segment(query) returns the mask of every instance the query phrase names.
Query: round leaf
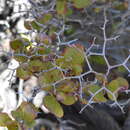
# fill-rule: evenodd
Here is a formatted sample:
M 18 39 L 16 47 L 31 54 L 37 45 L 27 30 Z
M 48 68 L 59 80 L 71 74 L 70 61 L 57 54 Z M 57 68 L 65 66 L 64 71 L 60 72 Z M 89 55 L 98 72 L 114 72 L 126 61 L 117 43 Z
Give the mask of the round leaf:
M 74 6 L 77 8 L 84 8 L 90 6 L 92 4 L 92 0 L 73 0 Z
M 6 113 L 0 113 L 0 126 L 5 127 L 6 127 L 10 130 L 18 130 L 18 125 L 16 121 L 14 121 L 11 119 L 9 117 Z
M 32 72 L 39 72 L 43 70 L 43 65 L 42 61 L 41 61 L 37 59 L 35 60 L 30 60 L 29 65 L 29 70 Z
M 20 39 L 17 39 L 10 42 L 11 49 L 12 48 L 14 50 L 19 50 L 23 48 L 24 44 Z
M 65 59 L 65 61 L 68 61 L 72 63 L 73 64 L 82 64 L 84 61 L 84 55 L 82 51 L 78 50 L 78 48 L 68 47 L 67 47 L 64 52 L 63 55 Z
M 26 62 L 27 62 L 28 59 L 27 56 L 23 55 L 24 56 L 21 55 L 17 56 L 19 55 L 15 55 L 14 58 L 19 62 L 23 62 L 21 63 Z
M 16 73 L 18 77 L 25 80 L 29 78 L 32 74 L 27 67 L 29 66 L 24 65 L 26 66 L 22 65 L 24 66 L 21 66 L 17 68 L 17 73 Z
M 113 80 L 108 84 L 107 89 L 108 89 L 113 93 L 114 93 L 117 98 L 118 96 L 118 92 L 123 89 L 128 89 L 129 85 L 126 79 L 125 79 L 121 77 L 116 78 L 118 79 Z M 114 100 L 112 95 L 108 92 L 107 93 L 108 97 L 112 100 Z
M 48 83 L 49 84 L 53 83 L 63 78 L 63 75 L 61 71 L 56 69 L 46 72 L 42 73 L 39 78 L 39 83 L 42 84 L 40 85 L 45 87 Z
M 52 14 L 48 13 L 47 13 L 42 16 L 43 17 L 38 18 L 38 22 L 41 24 L 46 24 L 48 22 L 52 19 Z
M 74 104 L 77 100 L 78 99 L 74 96 L 66 93 L 60 92 L 56 94 L 57 100 L 61 102 L 62 104 L 66 105 L 70 105 Z
M 55 115 L 60 118 L 62 117 L 64 113 L 62 108 L 60 104 L 58 102 L 54 96 L 45 96 L 43 100 L 43 103 L 49 111 Z
M 93 99 L 94 101 L 96 101 L 96 102 L 106 102 L 108 100 L 104 97 L 104 93 L 103 90 L 102 91 L 99 91 L 101 89 L 101 87 L 97 85 L 88 85 L 87 87 L 88 87 L 88 89 L 93 95 L 92 96 L 94 95 L 94 98 Z M 99 92 L 98 91 L 99 91 Z M 98 92 L 98 93 L 97 93 Z
M 67 10 L 66 3 L 67 5 L 66 0 L 57 0 L 56 6 L 56 10 L 58 14 L 62 15 L 66 14 Z
M 16 111 L 12 111 L 12 114 L 15 119 L 19 122 L 21 122 L 21 121 L 30 128 L 35 124 L 35 120 L 34 119 L 36 118 L 37 114 L 37 109 L 34 107 L 35 106 L 30 103 L 24 102 L 20 105 L 19 109 L 18 107 Z
M 34 29 L 38 30 L 38 31 L 42 29 L 42 27 L 41 27 L 34 21 L 31 22 L 31 27 Z
M 56 86 L 56 90 L 59 92 L 70 93 L 74 92 L 78 90 L 78 85 L 72 81 L 70 80 L 65 80 L 61 82 Z

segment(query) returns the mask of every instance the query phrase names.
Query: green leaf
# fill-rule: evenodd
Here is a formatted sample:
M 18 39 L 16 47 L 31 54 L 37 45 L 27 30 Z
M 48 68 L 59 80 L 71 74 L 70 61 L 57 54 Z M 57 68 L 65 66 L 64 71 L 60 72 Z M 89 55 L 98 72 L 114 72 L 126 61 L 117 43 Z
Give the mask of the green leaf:
M 61 71 L 56 69 L 46 72 L 42 73 L 39 78 L 39 82 L 41 86 L 45 87 L 47 84 L 50 84 L 55 82 L 63 78 L 63 75 Z
M 118 93 L 121 89 L 126 88 L 124 89 L 128 89 L 129 85 L 127 80 L 121 77 L 116 78 L 118 79 L 113 80 L 108 84 L 107 89 L 108 89 L 113 93 L 115 94 L 116 98 L 118 97 Z M 113 96 L 108 92 L 107 93 L 108 97 L 112 100 L 114 100 Z
M 34 21 L 31 22 L 31 26 L 34 30 L 35 29 L 39 31 L 43 28 L 41 27 Z
M 61 102 L 62 104 L 66 105 L 70 105 L 74 104 L 77 100 L 77 98 L 73 95 L 61 92 L 57 93 L 56 96 L 57 100 Z
M 48 110 L 56 116 L 60 118 L 62 117 L 64 113 L 62 108 L 60 104 L 58 102 L 54 96 L 45 96 L 43 100 L 43 104 L 45 105 Z
M 52 40 L 56 40 L 56 36 L 57 37 L 55 33 L 58 29 L 56 26 L 52 25 L 51 25 L 48 30 L 47 32 L 49 36 L 50 36 Z
M 13 117 L 17 120 L 15 121 L 21 122 L 21 121 L 30 128 L 33 127 L 34 123 L 35 125 L 35 119 L 37 115 L 37 109 L 34 107 L 35 106 L 30 103 L 24 102 L 20 105 L 20 107 L 16 109 L 18 110 L 12 111 L 12 113 Z
M 28 64 L 30 65 L 28 67 L 31 72 L 39 72 L 43 70 L 43 62 L 38 59 L 34 59 L 36 60 L 30 60 Z
M 52 63 L 49 61 L 45 61 L 47 62 L 42 61 L 38 58 L 33 58 L 35 59 L 30 59 L 29 63 L 28 64 L 28 69 L 32 72 L 39 72 L 50 69 L 53 67 Z
M 103 56 L 92 55 L 88 57 L 89 62 L 93 70 L 99 73 L 106 73 L 108 69 L 108 67 L 105 60 Z
M 18 77 L 25 80 L 29 78 L 32 74 L 29 70 L 28 65 L 23 64 L 22 66 L 21 64 L 21 66 L 17 68 L 17 72 L 16 73 Z
M 65 59 L 65 61 L 71 62 L 73 64 L 83 64 L 84 60 L 84 55 L 82 51 L 77 48 L 69 47 L 67 47 L 64 52 L 63 55 Z
M 56 3 L 56 10 L 59 15 L 63 15 L 66 14 L 67 10 L 67 6 L 66 3 L 67 5 L 66 0 L 57 0 Z
M 75 30 L 76 31 L 74 27 L 72 25 L 68 25 L 71 26 L 66 30 L 64 32 L 65 36 L 69 36 L 73 34 L 74 34 Z
M 29 57 L 22 55 L 24 56 L 21 55 L 17 56 L 19 55 L 14 55 L 14 58 L 19 62 L 23 62 L 21 63 L 26 62 L 27 62 L 28 58 Z M 17 53 L 16 52 L 16 54 L 17 54 Z
M 83 70 L 82 66 L 77 64 L 77 65 L 72 66 L 72 72 L 76 77 L 76 75 L 80 75 L 81 74 Z
M 77 91 L 79 87 L 76 83 L 70 80 L 63 80 L 65 81 L 61 81 L 56 87 L 56 89 L 58 92 L 71 93 Z
M 127 71 L 125 67 L 123 66 L 119 66 L 117 69 L 118 72 L 123 74 L 127 73 Z
M 44 13 L 42 17 L 38 18 L 38 22 L 41 24 L 45 24 L 51 20 L 52 18 L 52 14 L 48 13 L 45 14 Z
M 58 59 L 56 59 L 56 64 L 61 67 L 62 69 L 71 69 L 72 68 L 72 62 L 69 61 L 70 61 L 65 59 L 65 58 L 58 58 Z M 71 60 L 71 61 L 73 61 Z
M 11 40 L 10 45 L 13 50 L 19 50 L 23 48 L 24 44 L 22 41 L 23 40 L 17 39 L 12 41 Z
M 45 61 L 47 62 L 43 62 L 43 70 L 47 70 L 53 68 L 53 65 L 51 61 Z
M 63 69 L 69 70 L 68 76 L 79 75 L 82 73 L 83 69 L 82 67 L 85 60 L 83 51 L 79 48 L 74 47 L 76 48 L 70 47 L 66 47 L 62 54 L 63 57 L 61 58 L 56 59 L 56 64 L 62 68 Z
M 98 56 L 94 55 L 89 57 L 89 62 L 90 60 L 91 64 L 96 64 L 105 65 L 106 63 L 103 57 L 102 56 Z
M 73 0 L 74 6 L 77 8 L 84 8 L 90 6 L 92 4 L 92 0 Z
M 109 83 L 107 88 L 112 92 L 118 91 L 121 87 L 128 87 L 129 85 L 127 80 L 121 77 L 116 78 L 118 79 L 113 80 Z
M 128 7 L 128 2 L 114 2 L 117 4 L 113 4 L 113 8 L 117 10 L 123 11 L 127 10 L 129 6 Z
M 68 8 L 66 14 L 66 16 L 71 16 L 73 13 L 73 9 L 72 8 Z
M 6 113 L 0 113 L 0 126 L 5 127 L 6 127 L 10 130 L 18 130 L 18 125 L 16 121 L 14 121 L 11 119 L 9 117 Z
M 97 102 L 106 102 L 108 100 L 104 97 L 104 93 L 103 90 L 101 91 L 94 96 L 93 100 Z M 101 89 L 101 87 L 97 85 L 88 85 L 88 87 L 89 91 L 93 93 L 94 94 Z
M 44 46 L 40 46 L 39 48 L 38 46 L 37 53 L 41 55 L 42 55 L 51 53 L 51 49 L 49 48 L 45 48 Z

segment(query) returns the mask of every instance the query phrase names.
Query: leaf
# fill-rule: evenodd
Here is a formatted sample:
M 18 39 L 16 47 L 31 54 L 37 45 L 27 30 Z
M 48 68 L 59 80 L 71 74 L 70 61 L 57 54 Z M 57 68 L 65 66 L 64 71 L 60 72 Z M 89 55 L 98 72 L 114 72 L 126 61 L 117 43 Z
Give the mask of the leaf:
M 8 130 L 18 130 L 19 128 L 19 126 L 17 122 L 15 121 L 13 121 L 8 124 L 7 125 Z
M 75 75 L 80 75 L 82 72 L 83 71 L 82 66 L 84 62 L 84 55 L 82 51 L 77 48 L 67 47 L 62 54 L 62 56 L 63 56 L 65 57 L 56 59 L 56 64 L 62 68 L 63 69 L 69 70 L 72 72 L 68 73 L 70 75 L 68 76 Z
M 68 25 L 71 26 L 66 30 L 64 32 L 65 36 L 69 36 L 73 34 L 74 34 L 75 30 L 75 29 L 72 25 Z
M 34 107 L 35 106 L 30 103 L 24 102 L 20 105 L 20 107 L 16 109 L 18 110 L 12 111 L 12 113 L 13 117 L 17 120 L 15 121 L 21 122 L 21 121 L 30 128 L 35 124 L 35 119 L 37 115 L 37 109 Z
M 14 53 L 14 59 L 15 59 L 19 62 L 23 62 L 21 63 L 26 62 L 27 62 L 28 58 L 27 56 L 21 55 L 15 55 Z
M 25 80 L 29 78 L 32 74 L 29 70 L 28 65 L 26 64 L 22 64 L 21 66 L 17 68 L 16 75 L 20 78 Z
M 89 61 L 93 64 L 96 64 L 105 65 L 106 63 L 103 57 L 102 56 L 98 56 L 94 55 L 89 57 Z
M 74 48 L 72 47 L 66 47 L 63 52 L 62 55 L 63 56 L 65 57 L 56 59 L 56 64 L 62 68 L 68 70 L 70 70 L 70 73 L 68 73 L 68 76 L 79 75 L 81 74 L 83 70 L 82 66 L 85 60 L 84 54 L 81 48 L 79 46 Z
M 66 16 L 71 16 L 73 13 L 73 9 L 71 8 L 67 8 Z
M 19 50 L 23 48 L 24 44 L 22 41 L 23 40 L 17 39 L 16 39 L 12 41 L 11 40 L 10 45 L 13 50 Z
M 39 82 L 41 86 L 45 87 L 47 84 L 50 84 L 55 82 L 63 78 L 63 75 L 61 71 L 56 69 L 46 72 L 42 73 L 39 78 Z
M 66 59 L 62 57 L 63 58 L 60 58 L 56 59 L 56 63 L 58 67 L 59 66 L 63 69 L 71 69 L 72 67 L 72 62 L 70 62 L 70 59 L 72 61 L 72 58 L 71 58 L 67 60 Z
M 56 26 L 52 25 L 53 26 L 50 26 L 48 31 L 47 32 L 51 39 L 52 40 L 56 40 L 56 36 L 57 37 L 55 33 L 58 29 Z
M 117 4 L 113 5 L 113 8 L 117 10 L 123 11 L 127 10 L 129 6 L 128 7 L 128 2 L 117 2 Z
M 51 53 L 51 49 L 49 48 L 45 48 L 44 46 L 40 46 L 39 48 L 38 46 L 37 53 L 41 55 L 42 55 Z
M 80 75 L 81 74 L 83 70 L 82 66 L 77 64 L 77 65 L 72 66 L 72 72 L 76 77 L 76 75 Z
M 62 117 L 64 113 L 62 107 L 61 106 L 58 102 L 54 96 L 45 96 L 43 99 L 43 103 L 48 110 L 56 116 L 60 118 Z
M 56 3 L 56 10 L 59 15 L 63 15 L 66 14 L 67 10 L 67 6 L 66 3 L 67 5 L 66 0 L 57 0 Z
M 43 28 L 39 26 L 36 22 L 37 21 L 31 21 L 31 26 L 32 28 L 38 30 L 39 31 Z
M 45 24 L 51 20 L 52 18 L 52 14 L 50 13 L 45 13 L 47 14 L 43 14 L 43 17 L 42 15 L 39 19 L 38 17 L 38 22 L 41 24 Z
M 118 79 L 113 80 L 109 83 L 107 88 L 112 92 L 118 91 L 121 87 L 127 87 L 128 89 L 129 86 L 128 81 L 125 79 L 121 77 L 116 78 Z
M 56 94 L 56 96 L 57 100 L 61 102 L 62 104 L 66 105 L 70 105 L 74 104 L 77 100 L 77 98 L 73 95 L 68 94 L 66 93 L 60 92 Z
M 18 130 L 18 125 L 16 121 L 14 121 L 11 119 L 9 117 L 6 113 L 0 113 L 0 126 L 5 127 L 6 127 L 10 130 Z
M 116 98 L 118 97 L 118 92 L 123 89 L 128 89 L 129 85 L 126 79 L 125 79 L 121 77 L 116 78 L 118 79 L 113 80 L 108 84 L 107 89 L 111 91 L 111 92 L 115 94 Z M 108 97 L 112 100 L 114 100 L 112 95 L 108 92 L 107 93 Z
M 93 70 L 99 73 L 106 73 L 108 69 L 108 67 L 105 60 L 103 56 L 92 55 L 88 57 L 89 62 Z
M 92 4 L 92 0 L 73 0 L 74 6 L 77 8 L 84 8 L 90 6 Z
M 123 66 L 119 66 L 116 71 L 118 71 L 118 73 L 122 73 L 123 74 L 127 73 L 127 71 L 125 67 Z
M 43 62 L 38 59 L 34 59 L 36 60 L 30 60 L 28 64 L 30 65 L 28 67 L 31 72 L 39 72 L 43 70 Z
M 61 81 L 56 87 L 56 89 L 58 92 L 71 93 L 77 91 L 79 87 L 78 86 L 76 83 L 70 80 L 63 80 L 65 81 Z
M 95 95 L 96 94 L 95 93 L 101 89 L 101 87 L 97 85 L 88 85 L 88 90 L 94 94 L 95 96 L 94 96 L 93 100 L 97 102 L 106 102 L 108 100 L 104 97 L 104 93 L 103 90 L 101 91 Z
M 82 64 L 84 61 L 84 55 L 82 51 L 78 50 L 78 48 L 68 47 L 67 47 L 64 52 L 63 55 L 65 59 L 65 61 L 68 61 L 72 63 L 73 64 Z
M 51 61 L 47 61 L 42 63 L 43 69 L 44 70 L 48 70 L 54 67 L 53 66 L 53 65 Z

